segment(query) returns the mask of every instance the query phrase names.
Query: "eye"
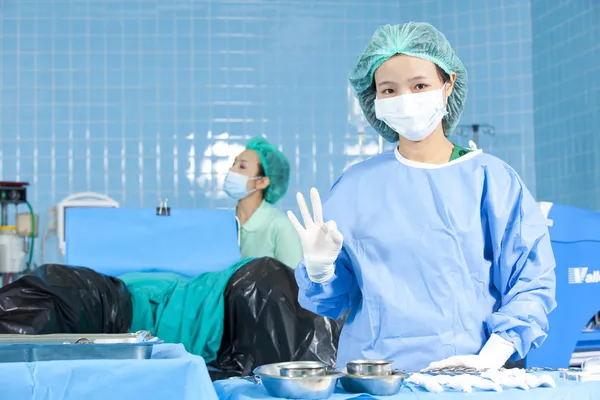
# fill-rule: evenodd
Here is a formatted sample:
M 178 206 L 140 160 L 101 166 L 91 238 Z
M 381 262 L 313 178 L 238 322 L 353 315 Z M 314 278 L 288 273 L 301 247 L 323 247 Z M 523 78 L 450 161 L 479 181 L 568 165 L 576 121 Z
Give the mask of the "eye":
M 382 93 L 387 95 L 392 94 L 395 92 L 393 91 L 395 90 L 391 89 L 387 88 L 389 89 L 384 89 L 382 92 Z
M 415 86 L 415 90 L 424 90 L 428 85 L 421 83 L 416 85 Z

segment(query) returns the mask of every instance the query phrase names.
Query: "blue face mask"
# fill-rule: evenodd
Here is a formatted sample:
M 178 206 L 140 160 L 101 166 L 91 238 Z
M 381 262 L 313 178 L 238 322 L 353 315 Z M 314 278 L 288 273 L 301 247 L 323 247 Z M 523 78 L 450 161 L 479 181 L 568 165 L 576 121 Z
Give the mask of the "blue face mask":
M 223 188 L 226 194 L 233 199 L 238 201 L 246 197 L 258 189 L 247 190 L 247 184 L 249 180 L 255 180 L 260 178 L 258 177 L 250 178 L 245 175 L 235 172 L 229 171 L 225 179 Z

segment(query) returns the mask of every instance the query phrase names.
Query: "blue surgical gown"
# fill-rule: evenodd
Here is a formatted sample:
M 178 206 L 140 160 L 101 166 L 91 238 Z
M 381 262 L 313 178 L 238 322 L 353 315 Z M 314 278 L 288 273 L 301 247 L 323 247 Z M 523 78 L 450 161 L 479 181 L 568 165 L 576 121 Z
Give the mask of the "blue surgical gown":
M 477 354 L 493 332 L 515 345 L 516 357 L 521 358 L 544 341 L 548 327 L 547 314 L 555 308 L 555 263 L 545 219 L 540 208 L 513 169 L 495 157 L 476 151 L 444 165 L 415 163 L 405 159 L 395 150 L 355 165 L 347 170 L 334 185 L 323 204 L 325 220 L 335 220 L 344 238 L 344 246 L 336 262 L 334 277 L 321 285 L 310 281 L 302 262 L 296 270 L 300 304 L 310 311 L 336 319 L 349 312 L 339 343 L 337 365 L 342 366 L 352 359 L 392 359 L 395 367 L 413 371 L 450 356 Z

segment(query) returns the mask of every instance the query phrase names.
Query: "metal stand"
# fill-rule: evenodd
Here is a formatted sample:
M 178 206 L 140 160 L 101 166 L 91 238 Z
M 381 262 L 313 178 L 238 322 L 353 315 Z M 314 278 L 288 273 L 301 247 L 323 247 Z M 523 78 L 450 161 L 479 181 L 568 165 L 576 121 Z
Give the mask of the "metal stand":
M 7 203 L 2 203 L 1 206 L 2 211 L 1 220 L 1 225 L 4 226 L 8 225 L 8 210 Z
M 9 226 L 8 205 L 18 206 L 20 204 L 27 202 L 27 198 L 26 189 L 29 184 L 26 182 L 0 182 L 0 204 L 1 210 L 0 225 L 4 227 Z M 0 285 L 8 285 L 20 273 L 5 272 L 7 273 L 0 273 Z M 30 216 L 35 219 L 34 215 Z M 29 243 L 30 247 L 33 242 Z M 8 253 L 8 257 L 10 257 L 10 253 Z M 6 262 L 5 258 L 2 262 Z M 6 250 L 7 252 L 13 250 Z
M 456 128 L 455 133 L 459 136 L 469 136 L 469 133 L 471 133 L 471 139 L 478 148 L 479 144 L 479 134 L 484 133 L 494 137 L 495 131 L 494 127 L 488 124 L 471 124 L 469 125 L 460 125 Z

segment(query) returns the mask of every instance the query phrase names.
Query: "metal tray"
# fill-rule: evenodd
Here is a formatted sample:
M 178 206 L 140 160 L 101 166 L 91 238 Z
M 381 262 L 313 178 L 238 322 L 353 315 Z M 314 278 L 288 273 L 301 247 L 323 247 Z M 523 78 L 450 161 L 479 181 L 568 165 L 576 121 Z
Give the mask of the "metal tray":
M 0 363 L 48 361 L 59 360 L 87 360 L 110 359 L 150 359 L 154 345 L 163 342 L 156 338 L 152 338 L 146 330 L 132 334 L 62 334 L 40 335 L 0 335 Z
M 596 382 L 600 381 L 600 374 L 594 373 L 589 373 L 581 371 L 577 372 L 571 372 L 561 371 L 560 377 L 564 379 L 585 383 L 586 382 Z

